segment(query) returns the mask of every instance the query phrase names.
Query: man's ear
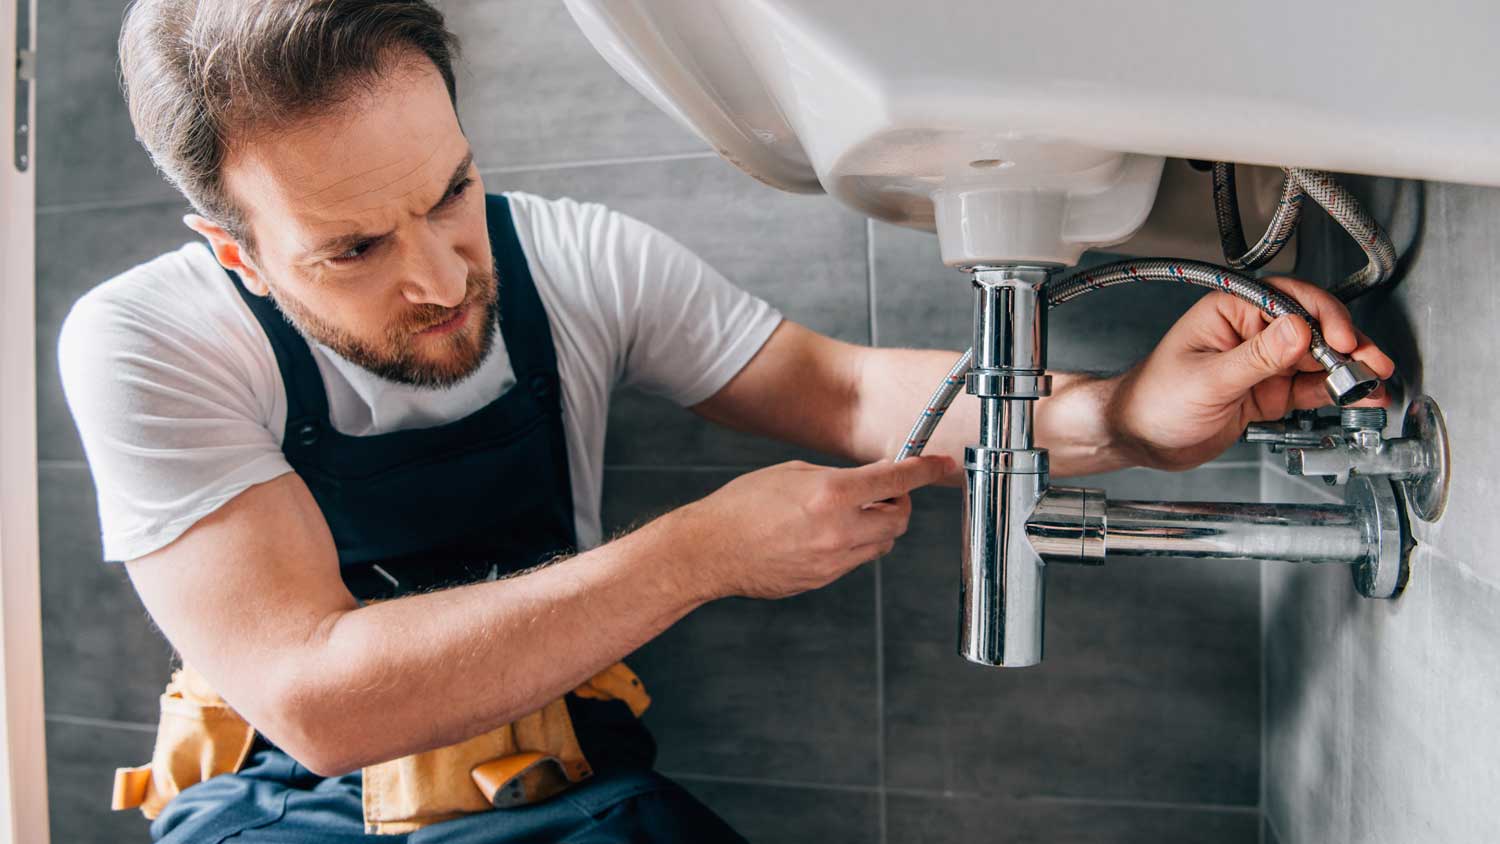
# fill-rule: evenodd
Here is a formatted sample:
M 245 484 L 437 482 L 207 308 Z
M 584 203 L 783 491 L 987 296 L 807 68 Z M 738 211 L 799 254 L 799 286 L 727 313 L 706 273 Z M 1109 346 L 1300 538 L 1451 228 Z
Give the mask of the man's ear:
M 221 226 L 197 214 L 189 214 L 183 217 L 184 224 L 207 240 L 219 263 L 225 268 L 238 274 L 246 287 L 253 294 L 263 297 L 269 294 L 269 289 L 244 248 L 228 231 Z

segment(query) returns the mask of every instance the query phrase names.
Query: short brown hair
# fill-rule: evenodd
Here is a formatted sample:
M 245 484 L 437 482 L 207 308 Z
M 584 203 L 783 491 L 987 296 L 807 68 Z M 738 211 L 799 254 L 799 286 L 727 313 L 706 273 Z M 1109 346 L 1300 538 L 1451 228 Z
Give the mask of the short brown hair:
M 427 56 L 442 74 L 451 100 L 457 98 L 452 66 L 458 47 L 440 12 L 425 0 L 135 0 L 126 13 L 119 42 L 122 82 L 136 134 L 166 178 L 186 196 L 196 209 L 248 245 L 248 225 L 219 177 L 233 135 L 272 126 L 336 105 L 355 87 L 372 82 L 400 56 L 414 52 Z

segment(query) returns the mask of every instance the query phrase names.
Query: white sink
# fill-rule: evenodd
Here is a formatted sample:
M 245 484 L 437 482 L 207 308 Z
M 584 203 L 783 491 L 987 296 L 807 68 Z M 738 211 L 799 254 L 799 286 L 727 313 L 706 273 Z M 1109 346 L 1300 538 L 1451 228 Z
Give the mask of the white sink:
M 573 15 L 600 53 L 638 89 L 753 177 L 788 191 L 825 191 L 870 217 L 940 233 L 945 262 L 955 265 L 1022 260 L 1072 264 L 1084 248 L 1120 242 L 1138 228 L 1152 207 L 1164 156 L 1219 160 L 1500 185 L 1500 66 L 1492 41 L 1500 32 L 1500 2 L 1446 0 L 1307 0 L 1180 2 L 931 0 L 565 0 Z

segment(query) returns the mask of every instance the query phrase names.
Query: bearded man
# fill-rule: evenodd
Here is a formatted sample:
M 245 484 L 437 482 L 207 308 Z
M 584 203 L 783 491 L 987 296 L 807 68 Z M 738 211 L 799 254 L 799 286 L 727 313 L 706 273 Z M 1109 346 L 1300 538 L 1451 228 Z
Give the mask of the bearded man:
M 742 841 L 705 806 L 652 769 L 655 745 L 637 719 L 648 698 L 621 659 L 702 604 L 728 596 L 774 599 L 821 587 L 889 550 L 908 525 L 911 489 L 959 477 L 953 459 L 978 421 L 973 400 L 959 401 L 921 459 L 888 463 L 925 396 L 956 358 L 951 352 L 872 349 L 835 341 L 786 320 L 661 233 L 598 205 L 487 191 L 455 110 L 454 39 L 436 9 L 419 0 L 140 0 L 129 9 L 120 42 L 124 82 L 137 134 L 162 171 L 196 208 L 185 223 L 203 238 L 107 281 L 77 303 L 61 335 L 62 374 L 99 494 L 106 559 L 123 562 L 148 611 L 185 662 L 168 688 L 153 762 L 117 774 L 116 806 L 143 808 L 158 842 L 352 842 L 407 835 L 414 842 Z M 1145 363 L 1114 379 L 1060 374 L 1037 410 L 1037 438 L 1060 476 L 1135 465 L 1182 469 L 1215 457 L 1251 422 L 1324 403 L 1305 323 L 1288 318 L 1268 326 L 1255 309 L 1217 293 L 1192 308 Z M 611 390 L 624 383 L 661 395 L 711 420 L 858 462 L 853 469 L 790 463 L 759 470 L 607 543 L 599 517 L 605 418 Z M 1388 376 L 1392 362 L 1355 332 L 1343 307 L 1311 284 L 1278 281 L 1321 321 L 1329 343 Z

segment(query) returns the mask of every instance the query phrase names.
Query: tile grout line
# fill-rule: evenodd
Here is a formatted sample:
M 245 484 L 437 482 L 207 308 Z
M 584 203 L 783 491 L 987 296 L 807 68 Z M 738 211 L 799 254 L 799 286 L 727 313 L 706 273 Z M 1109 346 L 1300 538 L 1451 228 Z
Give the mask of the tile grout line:
M 545 162 L 480 168 L 480 175 L 497 175 L 608 166 L 657 163 L 718 158 L 718 154 L 711 150 L 693 152 L 659 154 L 636 156 L 607 157 L 550 162 Z
M 677 771 L 661 771 L 669 778 L 686 782 L 729 784 L 861 794 L 885 792 L 906 796 L 934 799 L 985 800 L 1009 800 L 1019 803 L 1034 803 L 1200 812 L 1221 814 L 1260 815 L 1259 807 L 1252 805 L 1163 801 L 1042 795 L 1007 796 L 977 792 L 959 792 L 931 789 L 838 783 L 823 783 L 811 781 L 723 775 Z
M 1270 813 L 1267 812 L 1263 814 L 1263 830 L 1268 828 L 1271 834 L 1269 841 L 1264 842 L 1264 844 L 1279 844 L 1283 839 L 1278 827 Z
M 176 205 L 182 207 L 184 213 L 190 213 L 192 208 L 182 196 L 175 197 L 135 198 L 42 204 L 37 204 L 35 212 L 38 216 L 113 210 L 127 210 L 156 205 Z
M 37 465 L 39 469 L 55 468 L 66 469 L 86 469 L 88 465 L 85 460 L 66 458 L 38 458 Z
M 134 732 L 142 732 L 154 734 L 157 730 L 157 725 L 137 722 L 132 722 L 55 713 L 50 713 L 43 716 L 46 722 L 88 727 L 115 729 Z
M 1260 815 L 1260 807 L 1253 805 L 1207 803 L 1100 798 L 1037 795 L 1016 797 L 1017 802 L 1031 802 L 1067 805 L 1093 806 L 1144 809 L 1158 809 L 1217 813 L 1221 814 Z
M 1268 688 L 1267 642 L 1268 632 L 1266 627 L 1267 605 L 1266 563 L 1260 563 L 1260 570 L 1257 609 L 1257 632 L 1259 648 L 1259 766 L 1258 801 L 1261 819 L 1257 834 L 1258 844 L 1268 844 L 1265 840 L 1266 819 L 1268 815 L 1267 786 L 1267 755 L 1268 731 L 1267 722 Z M 1258 461 L 1258 496 L 1263 503 L 1266 499 L 1267 473 L 1272 470 L 1268 453 L 1263 451 Z
M 875 629 L 876 741 L 877 822 L 878 844 L 888 844 L 886 752 L 886 715 L 885 711 L 886 691 L 883 618 L 883 562 L 877 558 L 874 565 L 874 625 Z M 879 342 L 877 315 L 877 284 L 874 254 L 873 220 L 867 218 L 865 222 L 867 275 L 867 293 L 870 345 L 878 348 Z
M 864 794 L 876 793 L 883 790 L 878 786 L 837 783 L 822 783 L 810 781 L 789 780 L 668 771 L 660 772 L 669 779 L 686 782 L 697 782 L 800 789 L 815 791 L 827 791 Z

